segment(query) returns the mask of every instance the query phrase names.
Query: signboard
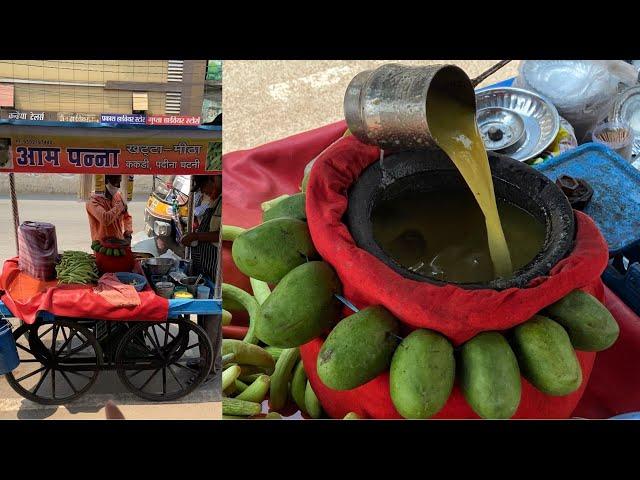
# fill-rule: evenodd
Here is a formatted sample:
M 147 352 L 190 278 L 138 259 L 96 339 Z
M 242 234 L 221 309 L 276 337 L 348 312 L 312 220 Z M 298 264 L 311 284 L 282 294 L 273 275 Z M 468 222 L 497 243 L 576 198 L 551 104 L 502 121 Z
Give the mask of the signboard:
M 150 125 L 175 126 L 196 126 L 200 125 L 201 117 L 197 116 L 164 115 L 147 115 L 147 124 Z
M 57 121 L 62 122 L 87 123 L 97 123 L 100 121 L 100 117 L 98 114 L 84 113 L 75 113 L 57 112 Z
M 82 136 L 77 131 L 67 136 L 58 135 L 22 133 L 9 136 L 0 132 L 0 171 L 10 171 L 18 173 L 122 174 L 204 174 L 218 169 L 219 162 L 207 162 L 209 154 L 221 140 L 212 137 L 184 136 L 175 135 L 174 137 L 146 136 L 139 132 L 135 132 L 136 136 L 96 135 L 87 134 Z
M 121 124 L 142 125 L 146 125 L 146 116 L 138 114 L 100 114 L 100 123 Z
M 57 114 L 52 112 L 36 111 L 3 110 L 2 109 L 0 118 L 4 119 L 13 120 L 45 121 L 57 121 Z
M 48 121 L 57 122 L 91 123 L 95 123 L 99 122 L 100 118 L 98 114 L 84 113 L 60 112 L 31 111 L 9 110 L 3 110 L 0 118 L 8 120 Z

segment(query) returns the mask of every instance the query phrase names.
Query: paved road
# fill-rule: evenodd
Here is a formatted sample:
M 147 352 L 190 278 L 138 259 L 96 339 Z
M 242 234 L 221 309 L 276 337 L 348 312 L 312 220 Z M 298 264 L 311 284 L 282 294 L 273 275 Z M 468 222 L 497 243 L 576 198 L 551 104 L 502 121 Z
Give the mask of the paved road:
M 472 79 L 495 64 L 498 60 L 411 60 L 405 61 L 383 60 L 365 60 L 261 61 L 228 61 L 223 62 L 224 88 L 223 100 L 224 120 L 223 149 L 225 153 L 253 147 L 297 133 L 315 128 L 343 119 L 343 96 L 349 82 L 358 73 L 390 62 L 413 65 L 455 64 L 463 68 Z M 513 61 L 481 84 L 483 86 L 516 76 L 519 61 Z
M 219 380 L 215 379 L 183 399 L 172 404 L 156 404 L 143 401 L 129 393 L 122 385 L 114 372 L 103 372 L 90 391 L 76 402 L 64 407 L 52 407 L 44 406 L 25 400 L 12 390 L 3 377 L 0 377 L 0 419 L 21 418 L 37 419 L 42 418 L 71 419 L 104 418 L 103 407 L 107 400 L 112 399 L 119 405 L 127 418 L 138 419 L 205 419 L 220 418 L 221 412 L 220 405 Z M 90 237 L 84 204 L 69 196 L 41 196 L 32 195 L 21 197 L 19 201 L 20 220 L 46 221 L 55 224 L 59 250 L 73 249 L 90 251 Z M 0 196 L 0 220 L 4 228 L 0 229 L 0 260 L 16 255 L 10 203 L 6 196 Z M 140 199 L 130 203 L 129 208 L 134 220 L 134 229 L 138 231 L 144 228 L 144 200 Z
M 29 220 L 50 222 L 56 226 L 59 250 L 69 249 L 90 251 L 90 235 L 85 207 L 83 202 L 78 202 L 74 196 L 46 195 L 21 195 L 19 199 L 19 217 L 21 222 Z M 16 255 L 11 205 L 7 196 L 0 196 L 0 225 L 4 226 L 0 230 L 0 260 Z M 144 227 L 144 214 L 145 200 L 137 199 L 129 204 L 129 209 L 134 220 L 134 231 L 141 231 Z

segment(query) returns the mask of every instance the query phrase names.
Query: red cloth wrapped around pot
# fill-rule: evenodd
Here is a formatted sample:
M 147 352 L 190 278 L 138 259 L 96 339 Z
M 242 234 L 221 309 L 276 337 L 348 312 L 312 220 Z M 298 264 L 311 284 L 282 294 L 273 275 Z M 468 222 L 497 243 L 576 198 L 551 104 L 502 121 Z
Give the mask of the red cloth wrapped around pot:
M 338 220 L 346 207 L 346 189 L 366 166 L 377 158 L 377 148 L 363 145 L 354 138 L 339 139 L 347 128 L 343 121 L 251 150 L 227 154 L 224 159 L 224 223 L 246 227 L 258 224 L 261 219 L 260 203 L 282 194 L 297 193 L 306 163 L 319 156 L 312 174 L 308 191 L 307 215 L 316 247 L 329 263 L 333 265 L 344 283 L 345 295 L 359 307 L 382 303 L 404 322 L 408 329 L 421 326 L 442 331 L 458 345 L 481 330 L 506 329 L 524 321 L 548 304 L 557 300 L 573 289 L 582 288 L 601 300 L 615 301 L 615 295 L 605 291 L 599 277 L 606 264 L 606 244 L 592 221 L 582 213 L 577 214 L 578 237 L 572 254 L 555 266 L 550 275 L 535 281 L 529 289 L 479 292 L 469 291 L 452 286 L 439 287 L 414 281 L 416 287 L 435 289 L 428 294 L 431 302 L 427 304 L 417 292 L 404 292 L 407 305 L 400 305 L 389 289 L 397 294 L 400 287 L 391 287 L 399 279 L 406 281 L 369 254 L 355 247 L 347 228 Z M 639 320 L 633 312 L 617 307 L 611 309 L 621 326 L 621 337 L 612 348 L 600 354 L 577 352 L 585 376 L 583 384 L 577 392 L 564 397 L 548 397 L 523 380 L 522 401 L 515 418 L 567 418 L 574 412 L 590 418 L 600 418 L 632 410 L 640 410 L 640 376 L 623 368 L 622 362 L 640 361 L 640 349 L 632 348 L 640 343 L 640 329 L 633 327 Z M 323 339 L 316 339 L 301 347 L 303 361 L 311 382 L 324 408 L 331 417 L 340 418 L 350 411 L 372 418 L 400 418 L 389 399 L 388 372 L 356 389 L 344 392 L 334 391 L 322 385 L 315 372 L 315 361 Z M 456 387 L 447 404 L 436 418 L 477 418 Z M 230 261 L 230 243 L 225 245 L 224 281 L 251 291 L 247 280 Z M 351 275 L 347 271 L 356 259 L 366 261 L 378 278 Z M 625 381 L 625 398 L 617 394 L 620 390 L 607 379 L 606 372 L 622 369 L 630 373 L 624 379 L 617 375 L 618 382 Z M 592 369 L 597 372 L 598 385 L 587 385 Z M 575 408 L 583 395 L 588 408 Z M 453 319 L 463 311 L 467 317 Z M 444 316 L 448 321 L 437 321 Z

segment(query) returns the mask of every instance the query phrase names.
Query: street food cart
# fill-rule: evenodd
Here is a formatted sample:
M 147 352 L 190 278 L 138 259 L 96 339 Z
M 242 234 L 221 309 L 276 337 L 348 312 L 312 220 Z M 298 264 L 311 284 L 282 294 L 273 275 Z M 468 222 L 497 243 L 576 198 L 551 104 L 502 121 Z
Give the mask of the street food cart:
M 136 259 L 126 275 L 144 279 L 134 287 L 138 294 L 137 306 L 118 306 L 97 295 L 95 285 L 62 284 L 56 279 L 39 279 L 31 277 L 19 268 L 20 250 L 15 258 L 5 260 L 0 279 L 0 331 L 4 348 L 0 350 L 2 372 L 13 389 L 24 397 L 38 403 L 55 405 L 71 402 L 87 392 L 103 370 L 115 370 L 127 389 L 141 398 L 152 401 L 171 401 L 189 394 L 205 382 L 214 364 L 215 351 L 205 331 L 190 318 L 197 315 L 221 314 L 220 268 L 202 276 L 209 293 L 209 299 L 183 292 L 179 295 L 168 295 L 157 288 L 157 281 L 176 282 L 190 274 L 190 251 L 186 248 L 184 261 L 176 261 L 158 277 Z M 134 126 L 107 124 L 75 124 L 51 122 L 3 121 L 0 125 L 0 138 L 8 147 L 8 155 L 0 170 L 10 176 L 10 192 L 17 251 L 20 223 L 14 176 L 27 173 L 101 175 L 189 175 L 220 174 L 211 169 L 211 161 L 206 155 L 215 150 L 212 144 L 221 142 L 221 128 L 213 126 L 188 127 Z M 188 232 L 193 226 L 193 201 L 188 201 Z M 12 358 L 6 347 L 11 337 L 18 357 Z M 16 318 L 13 330 L 7 321 L 9 317 Z M 130 245 L 126 245 L 127 253 L 133 256 Z

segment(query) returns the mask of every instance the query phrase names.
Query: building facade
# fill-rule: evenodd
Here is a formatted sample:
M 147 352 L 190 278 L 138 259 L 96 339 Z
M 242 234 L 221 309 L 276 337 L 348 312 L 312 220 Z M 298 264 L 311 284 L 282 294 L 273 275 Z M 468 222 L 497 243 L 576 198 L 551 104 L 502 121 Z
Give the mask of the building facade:
M 222 61 L 218 60 L 208 60 L 204 92 L 204 98 L 202 110 L 202 119 L 203 123 L 208 123 L 213 122 L 222 111 Z
M 207 66 L 207 60 L 4 60 L 0 60 L 0 117 L 33 120 L 93 122 L 98 120 L 101 114 L 133 114 L 201 116 L 203 107 Z

